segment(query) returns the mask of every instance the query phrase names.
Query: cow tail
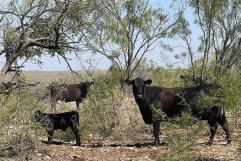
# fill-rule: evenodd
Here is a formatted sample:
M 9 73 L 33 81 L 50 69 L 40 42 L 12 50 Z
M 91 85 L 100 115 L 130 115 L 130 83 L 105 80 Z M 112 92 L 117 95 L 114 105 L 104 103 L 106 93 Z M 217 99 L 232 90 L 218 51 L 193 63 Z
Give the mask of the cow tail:
M 78 127 L 80 127 L 79 124 L 79 114 L 76 110 L 75 112 L 77 117 L 77 123 Z
M 226 111 L 224 107 L 221 107 L 222 119 L 226 119 Z
M 226 113 L 225 108 L 221 106 L 216 106 L 221 109 L 219 109 L 218 118 L 221 120 L 226 120 Z

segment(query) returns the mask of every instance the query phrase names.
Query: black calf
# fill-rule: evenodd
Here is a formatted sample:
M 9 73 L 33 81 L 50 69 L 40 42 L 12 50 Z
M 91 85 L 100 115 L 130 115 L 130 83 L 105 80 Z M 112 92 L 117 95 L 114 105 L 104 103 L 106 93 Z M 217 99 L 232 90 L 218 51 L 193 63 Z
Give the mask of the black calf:
M 32 117 L 33 122 L 39 122 L 45 127 L 48 134 L 48 144 L 50 144 L 53 142 L 54 130 L 61 129 L 65 132 L 67 128 L 70 127 L 74 133 L 76 138 L 76 145 L 79 146 L 81 145 L 80 138 L 79 129 L 78 131 L 79 123 L 79 116 L 77 112 L 75 111 L 68 112 L 56 114 L 49 114 L 41 112 L 39 110 L 35 112 Z

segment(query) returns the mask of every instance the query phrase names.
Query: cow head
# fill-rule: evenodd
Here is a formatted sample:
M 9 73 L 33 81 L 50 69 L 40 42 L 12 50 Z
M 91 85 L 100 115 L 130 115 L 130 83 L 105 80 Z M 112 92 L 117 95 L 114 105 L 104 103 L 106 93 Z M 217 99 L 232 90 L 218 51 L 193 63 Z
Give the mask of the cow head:
M 152 82 L 152 80 L 151 79 L 145 80 L 142 79 L 138 77 L 139 78 L 137 78 L 133 80 L 126 79 L 125 82 L 128 85 L 132 85 L 134 96 L 138 98 L 142 98 L 144 97 L 145 85 L 151 84 Z
M 36 122 L 40 122 L 43 118 L 44 117 L 42 111 L 41 113 L 39 109 L 38 111 L 34 112 L 34 114 L 32 116 L 32 121 L 36 123 Z
M 87 93 L 89 90 L 90 92 L 90 88 L 93 83 L 94 85 L 94 82 L 85 81 L 84 84 L 84 85 L 86 88 Z

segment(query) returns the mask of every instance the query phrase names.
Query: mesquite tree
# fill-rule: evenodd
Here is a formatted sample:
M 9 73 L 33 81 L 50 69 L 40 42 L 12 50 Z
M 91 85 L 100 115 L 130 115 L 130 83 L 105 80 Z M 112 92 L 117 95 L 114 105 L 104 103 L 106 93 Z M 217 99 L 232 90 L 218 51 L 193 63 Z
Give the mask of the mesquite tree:
M 41 55 L 46 54 L 54 55 L 57 54 L 60 56 L 68 63 L 68 60 L 64 54 L 68 51 L 75 50 L 77 49 L 74 44 L 78 43 L 78 36 L 71 36 L 77 32 L 74 28 L 78 26 L 73 25 L 74 21 L 69 21 L 68 17 L 71 16 L 71 12 L 75 12 L 72 10 L 70 10 L 75 3 L 73 3 L 69 0 L 20 0 L 22 1 L 14 0 L 9 0 L 11 1 L 6 1 L 4 6 L 0 7 L 0 38 L 1 42 L 0 51 L 0 55 L 5 57 L 5 62 L 0 72 L 0 82 L 3 82 L 5 78 L 7 73 L 14 70 L 13 66 L 17 61 L 21 59 L 25 62 L 30 59 L 38 59 Z
M 208 73 L 211 73 L 212 75 L 219 76 L 224 74 L 232 68 L 235 64 L 240 63 L 241 51 L 241 1 L 237 0 L 189 0 L 188 3 L 194 10 L 195 21 L 201 32 L 200 45 L 196 51 L 192 46 L 191 35 L 196 33 L 191 33 L 191 30 L 188 29 L 189 24 L 185 20 L 181 27 L 186 28 L 186 32 L 181 33 L 181 38 L 186 42 L 187 52 L 190 57 L 191 64 L 193 73 L 193 79 L 195 75 L 199 77 L 205 82 L 208 76 Z
M 103 55 L 109 59 L 116 68 L 122 73 L 122 77 L 128 78 L 132 76 L 134 72 L 146 55 L 154 48 L 158 45 L 163 45 L 161 41 L 164 38 L 169 38 L 174 36 L 178 31 L 178 25 L 182 12 L 181 8 L 169 12 L 165 12 L 163 8 L 151 6 L 148 0 L 134 0 L 130 1 L 122 0 L 99 0 L 93 2 L 95 7 L 92 8 L 92 12 L 88 12 L 88 18 L 85 18 L 86 21 L 82 30 L 84 36 L 82 37 L 83 47 L 84 48 L 98 54 Z

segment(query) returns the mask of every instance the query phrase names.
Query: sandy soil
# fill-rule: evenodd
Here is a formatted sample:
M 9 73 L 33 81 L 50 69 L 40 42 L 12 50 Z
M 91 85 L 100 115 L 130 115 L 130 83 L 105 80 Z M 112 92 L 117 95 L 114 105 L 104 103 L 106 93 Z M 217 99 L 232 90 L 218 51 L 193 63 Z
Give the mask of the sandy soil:
M 47 161 L 47 160 L 60 161 L 64 161 L 68 160 L 75 161 L 152 161 L 157 160 L 167 153 L 168 153 L 169 149 L 167 145 L 156 147 L 151 146 L 151 143 L 137 144 L 133 144 L 119 145 L 115 143 L 107 143 L 102 145 L 88 144 L 84 144 L 80 147 L 75 146 L 69 143 L 63 143 L 60 145 L 55 144 L 47 146 L 47 149 L 40 152 L 31 157 L 32 160 Z M 220 139 L 216 139 L 213 146 L 209 146 L 205 145 L 205 141 L 200 140 L 198 144 L 189 149 L 189 152 L 194 154 L 197 156 L 197 160 L 222 161 L 228 161 L 232 160 L 237 161 L 241 160 L 241 156 L 238 149 L 239 147 L 237 142 L 232 143 L 231 145 L 227 145 L 224 141 Z

